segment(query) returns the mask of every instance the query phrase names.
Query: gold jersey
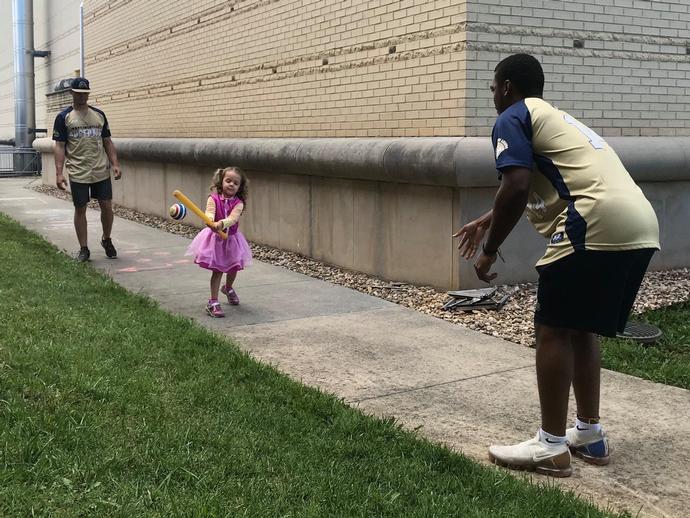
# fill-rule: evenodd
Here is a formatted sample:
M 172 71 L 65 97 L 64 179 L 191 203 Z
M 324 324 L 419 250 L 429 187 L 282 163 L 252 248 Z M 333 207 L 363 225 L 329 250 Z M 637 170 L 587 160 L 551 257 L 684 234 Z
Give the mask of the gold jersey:
M 513 167 L 524 167 L 533 171 L 526 215 L 538 232 L 549 240 L 546 252 L 536 266 L 547 264 L 562 258 L 578 250 L 629 250 L 643 248 L 659 248 L 659 230 L 656 216 L 651 205 L 629 174 L 613 149 L 595 132 L 571 116 L 539 98 L 527 98 L 512 105 L 499 115 L 492 132 L 497 169 L 502 172 Z
M 69 173 L 70 180 L 80 183 L 95 183 L 109 178 L 110 174 L 109 162 L 103 144 L 103 139 L 111 136 L 107 119 L 105 115 L 101 110 L 89 106 L 83 115 L 70 107 L 58 114 L 55 120 L 53 132 L 53 140 L 65 142 L 66 158 L 66 166 Z

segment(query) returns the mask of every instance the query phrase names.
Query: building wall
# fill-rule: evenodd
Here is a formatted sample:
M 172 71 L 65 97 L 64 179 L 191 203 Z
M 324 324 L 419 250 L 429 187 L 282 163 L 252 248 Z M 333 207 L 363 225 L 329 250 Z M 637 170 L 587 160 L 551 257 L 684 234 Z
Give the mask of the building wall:
M 348 0 L 194 2 L 156 0 L 144 4 L 123 1 L 87 2 L 87 69 L 96 86 L 95 102 L 106 108 L 116 131 L 124 136 L 259 137 L 355 137 L 488 135 L 495 116 L 488 88 L 496 62 L 514 52 L 532 52 L 543 62 L 547 78 L 546 97 L 606 136 L 669 136 L 690 134 L 690 57 L 687 53 L 687 28 L 690 21 L 690 6 L 685 0 L 651 1 L 638 0 L 578 1 L 510 0 L 432 1 Z M 574 40 L 582 41 L 583 48 L 574 48 Z
M 13 82 L 14 74 L 12 12 L 11 2 L 2 2 L 0 5 L 0 140 L 9 139 L 13 139 L 15 134 L 14 123 L 14 86 Z
M 609 0 L 602 2 L 583 0 L 473 0 L 468 5 L 467 99 L 466 103 L 467 135 L 488 135 L 495 117 L 488 90 L 495 64 L 514 52 L 534 53 L 543 64 L 546 78 L 545 97 L 605 136 L 690 136 L 690 57 L 689 52 L 690 3 L 686 0 Z M 585 48 L 574 48 L 574 40 L 581 40 Z
M 450 135 L 463 131 L 465 2 L 441 0 L 423 2 L 380 0 L 341 0 L 200 2 L 153 0 L 146 3 L 110 2 L 111 9 L 95 8 L 90 3 L 86 29 L 87 69 L 95 90 L 94 101 L 106 110 L 115 132 L 132 137 L 232 137 Z
M 686 30 L 690 23 L 690 4 L 685 0 L 609 0 L 605 2 L 549 0 L 392 1 L 388 0 L 253 0 L 217 1 L 150 0 L 142 3 L 125 0 L 85 0 L 86 74 L 93 84 L 92 102 L 107 111 L 115 135 L 135 137 L 358 137 L 488 135 L 495 116 L 488 88 L 496 62 L 513 52 L 532 52 L 543 62 L 547 78 L 545 97 L 606 136 L 675 136 L 690 135 L 690 57 Z M 79 67 L 78 0 L 34 0 L 36 48 L 50 48 L 52 57 L 36 60 L 37 126 L 52 125 L 56 102 L 47 105 L 45 96 L 59 79 L 72 75 Z M 13 136 L 13 89 L 11 1 L 0 4 L 0 138 Z M 574 48 L 574 40 L 580 40 L 584 48 Z
M 52 92 L 55 85 L 62 79 L 74 76 L 80 67 L 79 58 L 79 0 L 61 0 L 57 2 L 49 0 L 33 0 L 34 26 L 34 47 L 38 50 L 50 50 L 52 54 L 47 58 L 34 58 L 35 81 L 36 127 L 51 130 L 55 113 L 55 106 L 48 106 L 47 94 Z M 0 139 L 14 138 L 14 78 L 12 1 L 0 2 Z

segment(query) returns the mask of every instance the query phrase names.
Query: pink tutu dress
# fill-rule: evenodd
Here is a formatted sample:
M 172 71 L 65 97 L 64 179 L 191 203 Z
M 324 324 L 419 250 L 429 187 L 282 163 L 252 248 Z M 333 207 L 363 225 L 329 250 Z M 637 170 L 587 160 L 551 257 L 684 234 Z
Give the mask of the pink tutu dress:
M 224 230 L 228 235 L 227 240 L 223 240 L 217 233 L 207 227 L 200 231 L 189 246 L 185 255 L 193 256 L 196 264 L 206 269 L 227 273 L 238 272 L 251 264 L 252 256 L 248 243 L 242 233 L 238 230 L 239 222 Z M 215 204 L 215 221 L 219 221 L 228 217 L 235 206 L 243 202 L 235 196 L 228 199 L 214 192 L 210 196 Z

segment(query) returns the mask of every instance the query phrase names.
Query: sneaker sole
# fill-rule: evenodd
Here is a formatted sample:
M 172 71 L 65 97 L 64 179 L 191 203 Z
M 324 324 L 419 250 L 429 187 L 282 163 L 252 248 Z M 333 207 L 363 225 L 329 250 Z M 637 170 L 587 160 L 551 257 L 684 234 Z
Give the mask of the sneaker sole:
M 560 478 L 568 477 L 572 475 L 572 467 L 570 466 L 566 468 L 557 468 L 538 464 L 524 465 L 516 465 L 505 462 L 495 457 L 489 452 L 489 458 L 490 462 L 498 466 L 513 470 L 534 472 L 545 475 Z
M 211 311 L 207 309 L 206 311 L 208 315 L 212 317 L 213 318 L 223 318 L 226 316 L 224 315 L 214 315 Z
M 577 448 L 569 447 L 571 454 L 581 459 L 585 462 L 589 464 L 600 466 L 604 466 L 610 464 L 610 456 L 602 457 L 596 457 L 590 456 L 584 453 L 577 450 Z

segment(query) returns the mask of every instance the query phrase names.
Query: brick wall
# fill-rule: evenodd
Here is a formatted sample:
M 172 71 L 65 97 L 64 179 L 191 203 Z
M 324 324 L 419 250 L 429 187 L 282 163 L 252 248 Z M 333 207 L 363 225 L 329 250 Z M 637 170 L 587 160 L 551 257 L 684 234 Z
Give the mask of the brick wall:
M 496 63 L 514 52 L 530 52 L 542 61 L 546 75 L 545 98 L 583 121 L 605 136 L 671 136 L 690 135 L 690 57 L 687 53 L 690 21 L 690 2 L 683 0 L 668 1 L 614 0 L 599 2 L 576 0 L 561 1 L 507 0 L 500 1 L 471 0 L 468 9 L 467 94 L 467 135 L 488 135 L 496 115 L 488 89 Z M 583 48 L 574 48 L 574 40 L 581 40 Z
M 79 45 L 79 0 L 63 0 L 56 2 L 49 0 L 34 0 L 34 38 L 36 50 L 50 50 L 52 54 L 48 59 L 35 58 L 36 123 L 38 128 L 44 128 L 48 130 L 48 136 L 52 136 L 52 129 L 56 108 L 55 99 L 61 99 L 59 104 L 64 105 L 64 95 L 52 95 L 55 86 L 62 79 L 72 77 L 80 73 Z
M 34 26 L 34 45 L 37 50 L 51 50 L 50 58 L 35 58 L 34 68 L 35 74 L 35 107 L 36 127 L 51 130 L 56 108 L 48 102 L 46 95 L 52 92 L 55 85 L 62 79 L 73 76 L 80 66 L 79 59 L 79 0 L 33 0 Z M 12 1 L 0 2 L 0 138 L 14 138 L 14 68 Z
M 115 136 L 146 137 L 356 137 L 488 135 L 495 116 L 488 88 L 496 62 L 514 52 L 532 52 L 543 62 L 547 79 L 545 97 L 607 136 L 657 136 L 690 135 L 690 58 L 688 54 L 690 3 L 686 0 L 572 0 L 471 0 L 467 1 L 313 0 L 146 0 L 86 0 L 86 69 L 93 86 L 92 102 L 107 111 Z M 37 126 L 50 127 L 54 116 L 45 96 L 59 79 L 72 75 L 79 66 L 78 0 L 35 0 L 35 46 L 53 51 L 50 60 L 36 59 Z M 0 32 L 5 43 L 0 49 L 0 135 L 13 135 L 11 4 L 0 5 Z M 583 48 L 574 48 L 574 40 L 581 40 Z
M 12 12 L 12 7 L 11 2 L 2 2 L 0 5 L 0 139 L 14 139 L 15 134 L 14 123 L 14 74 L 13 43 Z
M 458 135 L 464 128 L 465 2 L 442 0 L 425 2 L 380 0 L 260 1 L 239 0 L 234 2 L 152 0 L 142 3 L 122 1 L 87 3 L 86 68 L 94 90 L 93 101 L 107 112 L 115 134 L 133 137 L 364 136 L 374 137 L 397 136 Z

